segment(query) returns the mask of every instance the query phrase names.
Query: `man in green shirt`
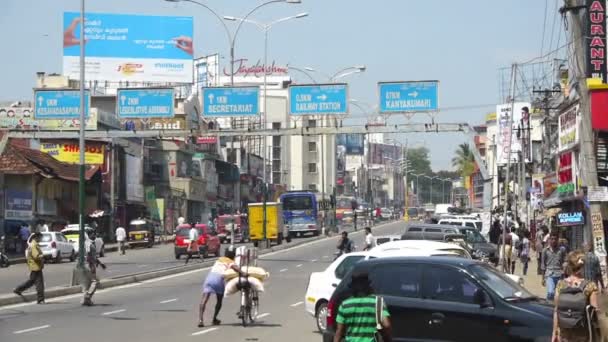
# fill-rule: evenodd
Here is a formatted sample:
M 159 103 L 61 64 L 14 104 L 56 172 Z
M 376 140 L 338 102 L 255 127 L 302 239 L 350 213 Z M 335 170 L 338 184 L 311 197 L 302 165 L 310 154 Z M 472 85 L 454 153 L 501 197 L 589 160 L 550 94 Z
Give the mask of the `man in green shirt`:
M 390 316 L 383 299 L 372 294 L 373 292 L 367 273 L 353 273 L 352 278 L 351 288 L 353 296 L 343 301 L 338 310 L 338 313 L 336 318 L 337 328 L 334 338 L 334 342 L 341 342 L 343 338 L 348 342 L 371 342 L 375 341 L 376 332 L 381 334 L 384 342 L 391 342 L 391 327 Z M 377 300 L 379 300 L 380 308 L 380 322 L 377 322 L 377 313 L 376 308 Z

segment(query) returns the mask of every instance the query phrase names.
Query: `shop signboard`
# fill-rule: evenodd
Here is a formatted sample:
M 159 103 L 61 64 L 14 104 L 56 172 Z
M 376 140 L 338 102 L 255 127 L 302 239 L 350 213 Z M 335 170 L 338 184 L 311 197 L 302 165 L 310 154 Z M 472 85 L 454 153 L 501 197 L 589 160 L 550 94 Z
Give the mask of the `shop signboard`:
M 88 81 L 119 81 L 192 83 L 193 78 L 193 18 L 182 16 L 158 16 L 99 13 L 87 12 L 85 21 L 86 77 Z M 63 16 L 63 74 L 77 80 L 79 76 L 80 36 L 80 12 L 65 12 Z
M 603 221 L 602 217 L 601 212 L 597 211 L 597 212 L 591 212 L 592 233 L 594 245 L 594 251 L 597 256 L 602 258 L 606 256 L 607 254 L 605 247 L 605 241 Z
M 31 219 L 32 215 L 32 192 L 28 190 L 24 190 L 8 189 L 6 192 L 5 217 L 6 220 L 26 220 Z
M 608 202 L 608 187 L 604 186 L 589 186 L 587 190 L 587 199 L 591 202 Z
M 573 212 L 562 212 L 558 214 L 557 215 L 557 225 L 560 226 L 571 226 L 584 225 L 584 213 L 581 211 L 577 211 Z
M 34 109 L 30 107 L 19 107 L 15 108 L 11 107 L 0 107 L 0 129 L 21 130 L 46 130 L 44 131 L 57 130 L 65 131 L 72 130 L 79 130 L 80 126 L 80 119 L 38 119 L 34 118 Z M 86 130 L 97 130 L 97 110 L 92 108 L 86 121 Z
M 574 152 L 566 152 L 559 155 L 558 162 L 558 191 L 560 196 L 564 196 L 572 194 L 576 191 L 575 178 L 575 173 L 574 169 L 575 167 L 574 156 Z
M 135 131 L 152 130 L 184 130 L 188 129 L 187 127 L 185 118 L 183 117 L 161 118 L 137 119 L 133 119 L 121 120 L 123 126 L 125 130 Z
M 584 21 L 586 26 L 585 41 L 585 46 L 587 59 L 586 64 L 586 76 L 589 78 L 600 78 L 605 84 L 607 81 L 606 51 L 606 6 L 607 4 L 605 0 L 587 0 L 585 15 L 587 20 Z
M 80 158 L 79 150 L 80 151 L 78 142 L 66 142 L 62 143 L 48 142 L 42 142 L 40 145 L 40 151 L 48 154 L 58 161 L 71 164 L 79 164 Z M 100 165 L 104 163 L 104 145 L 101 143 L 87 142 L 85 148 L 85 163 L 87 164 Z
M 558 151 L 561 152 L 571 149 L 577 146 L 579 142 L 579 122 L 580 124 L 579 105 L 577 104 L 572 106 L 565 110 L 565 112 L 559 115 L 558 124 Z
M 550 197 L 556 190 L 558 185 L 557 176 L 555 173 L 553 173 L 546 175 L 543 179 L 543 187 L 544 199 L 546 199 Z

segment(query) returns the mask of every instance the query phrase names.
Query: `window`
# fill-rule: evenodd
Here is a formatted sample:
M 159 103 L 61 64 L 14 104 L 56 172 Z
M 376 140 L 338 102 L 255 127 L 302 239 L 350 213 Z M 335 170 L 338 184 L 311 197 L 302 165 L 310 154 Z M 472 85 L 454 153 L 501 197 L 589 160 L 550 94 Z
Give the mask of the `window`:
M 422 232 L 422 228 L 416 227 L 412 227 L 408 229 L 408 232 Z
M 349 256 L 344 259 L 336 268 L 334 273 L 336 278 L 341 280 L 352 268 L 354 264 L 362 260 L 365 257 L 362 255 L 358 256 Z
M 479 288 L 468 278 L 464 272 L 452 268 L 436 266 L 424 267 L 423 298 L 442 301 L 457 302 L 468 304 L 474 304 L 474 293 Z
M 312 141 L 310 142 L 308 142 L 308 151 L 311 152 L 317 152 L 317 143 Z
M 442 231 L 441 229 L 437 228 L 426 228 L 424 231 L 427 233 L 441 233 Z
M 384 265 L 374 268 L 371 272 L 372 286 L 377 293 L 383 295 L 400 297 L 417 298 L 420 296 L 421 271 L 418 265 L 388 264 L 390 265 Z
M 51 234 L 49 233 L 43 233 L 40 239 L 40 242 L 51 242 L 53 239 Z
M 308 190 L 315 192 L 317 191 L 317 185 L 315 184 L 309 184 L 308 186 Z
M 59 233 L 57 235 L 56 233 L 57 240 L 61 242 L 67 242 L 67 240 L 63 234 Z
M 316 173 L 317 171 L 317 164 L 315 163 L 309 163 L 308 166 L 308 172 L 311 173 Z
M 473 223 L 475 222 L 465 222 L 465 226 L 467 227 L 476 228 L 475 224 Z
M 281 128 L 281 122 L 273 122 L 272 125 L 272 129 L 273 129 L 277 130 Z
M 272 138 L 272 142 L 273 146 L 280 146 L 281 144 L 281 136 L 273 136 Z
M 308 126 L 309 128 L 313 128 L 317 127 L 316 120 L 312 119 L 308 120 Z
M 313 202 L 312 195 L 308 196 L 288 196 L 283 198 L 283 203 L 282 210 L 313 210 Z
M 471 243 L 483 243 L 487 242 L 485 238 L 475 229 L 461 229 L 461 233 L 466 236 L 465 237 L 465 241 Z

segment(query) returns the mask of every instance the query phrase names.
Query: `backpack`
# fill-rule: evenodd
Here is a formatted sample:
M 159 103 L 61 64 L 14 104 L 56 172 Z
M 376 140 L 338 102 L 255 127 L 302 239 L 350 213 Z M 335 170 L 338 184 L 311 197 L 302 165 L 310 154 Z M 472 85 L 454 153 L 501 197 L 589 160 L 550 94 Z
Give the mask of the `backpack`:
M 557 316 L 560 329 L 561 328 L 569 329 L 580 328 L 586 328 L 588 325 L 586 308 L 589 304 L 589 300 L 583 291 L 589 282 L 585 280 L 578 286 L 570 286 L 568 285 L 560 291 L 557 306 Z

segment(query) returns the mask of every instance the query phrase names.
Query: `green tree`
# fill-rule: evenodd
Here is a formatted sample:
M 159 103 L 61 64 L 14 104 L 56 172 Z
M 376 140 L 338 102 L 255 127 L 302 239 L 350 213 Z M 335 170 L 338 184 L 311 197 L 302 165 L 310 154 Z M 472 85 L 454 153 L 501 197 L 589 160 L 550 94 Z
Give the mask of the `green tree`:
M 473 174 L 475 170 L 476 162 L 475 164 L 474 156 L 470 147 L 468 143 L 461 143 L 458 147 L 452 160 L 452 164 L 456 169 L 463 177 L 467 177 Z

